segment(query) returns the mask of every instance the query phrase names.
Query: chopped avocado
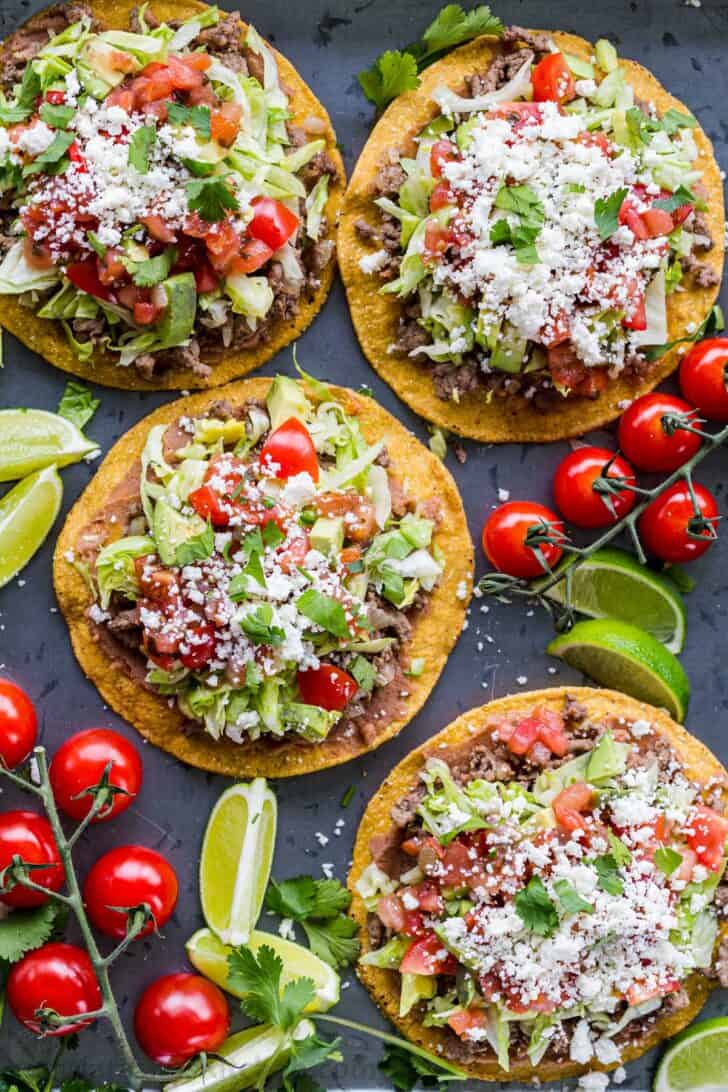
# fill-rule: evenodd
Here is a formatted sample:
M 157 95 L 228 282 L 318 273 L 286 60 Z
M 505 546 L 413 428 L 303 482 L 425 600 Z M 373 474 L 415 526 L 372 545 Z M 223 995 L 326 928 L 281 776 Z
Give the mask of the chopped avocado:
M 318 551 L 328 557 L 337 556 L 343 547 L 344 537 L 344 522 L 343 517 L 334 517 L 330 518 L 320 517 L 312 527 L 310 533 L 311 548 Z
M 147 260 L 151 257 L 148 248 L 138 243 L 131 237 L 127 237 L 123 243 L 124 256 L 131 261 L 139 263 Z
M 160 498 L 155 506 L 153 524 L 153 535 L 161 561 L 166 565 L 175 565 L 177 548 L 186 541 L 202 533 L 207 525 L 198 515 L 184 516 L 169 504 L 164 498 Z
M 340 715 L 338 711 L 330 711 L 317 706 L 296 702 L 287 702 L 282 706 L 281 713 L 282 722 L 287 726 L 293 727 L 296 732 L 312 742 L 319 741 L 325 739 Z
M 412 941 L 400 936 L 394 936 L 380 948 L 371 951 L 362 957 L 361 964 L 386 969 L 397 969 L 401 962 Z
M 350 651 L 373 654 L 379 653 L 385 651 L 391 647 L 394 642 L 394 638 L 382 637 L 368 640 L 364 640 L 352 642 L 348 647 Z
M 591 783 L 613 778 L 625 772 L 627 759 L 630 749 L 628 744 L 616 742 L 611 732 L 606 732 L 600 739 L 597 745 L 588 755 L 589 760 L 586 772 L 586 780 Z
M 284 730 L 280 715 L 279 691 L 283 680 L 274 676 L 269 676 L 264 681 L 254 700 L 255 709 L 259 714 L 264 728 L 278 735 L 282 734 Z
M 215 141 L 198 142 L 193 157 L 185 157 L 182 161 L 189 171 L 196 176 L 206 176 L 214 173 L 217 166 L 225 157 L 230 149 L 223 148 Z
M 518 335 L 517 331 L 508 324 L 504 324 L 497 344 L 491 356 L 490 366 L 496 369 L 514 373 L 520 372 L 523 366 L 527 345 L 527 339 Z
M 418 1001 L 434 998 L 437 988 L 437 977 L 433 975 L 424 975 L 408 973 L 402 973 L 401 978 L 401 984 L 399 1016 L 406 1016 Z
M 192 333 L 196 313 L 197 297 L 194 274 L 190 272 L 172 276 L 161 283 L 167 299 L 167 306 L 157 325 L 158 337 L 163 347 L 173 347 L 186 341 Z
M 271 429 L 274 430 L 291 418 L 296 418 L 305 424 L 311 407 L 309 402 L 301 386 L 297 381 L 285 376 L 278 375 L 274 380 L 269 389 L 266 399 L 266 403 L 271 422 Z
M 573 54 L 565 52 L 563 55 L 570 70 L 577 79 L 594 79 L 595 73 L 594 66 L 589 62 Z
M 353 597 L 363 600 L 365 598 L 368 586 L 368 578 L 366 572 L 351 574 L 346 581 L 346 586 Z

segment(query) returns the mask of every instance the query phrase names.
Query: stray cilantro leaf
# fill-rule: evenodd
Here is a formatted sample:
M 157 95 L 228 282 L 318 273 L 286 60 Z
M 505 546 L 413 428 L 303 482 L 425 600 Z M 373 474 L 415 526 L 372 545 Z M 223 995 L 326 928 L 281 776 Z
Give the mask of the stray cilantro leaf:
M 670 108 L 660 119 L 661 127 L 670 135 L 683 128 L 696 128 L 698 124 L 696 119 L 691 115 L 680 112 L 674 108 Z
M 515 215 L 538 218 L 542 223 L 545 215 L 542 206 L 536 194 L 528 186 L 522 185 L 502 186 L 497 195 L 494 203 L 497 208 L 515 213 Z
M 510 243 L 512 239 L 510 224 L 506 218 L 501 218 L 494 221 L 490 230 L 490 240 L 494 246 Z
M 260 528 L 256 527 L 253 531 L 248 533 L 243 540 L 240 546 L 240 552 L 246 562 L 254 554 L 262 554 L 264 547 L 263 540 Z
M 548 894 L 540 877 L 534 875 L 527 886 L 517 893 L 514 900 L 516 911 L 526 927 L 538 935 L 548 937 L 558 928 L 559 920 L 557 911 Z
M 681 184 L 676 191 L 667 198 L 660 199 L 654 202 L 652 207 L 659 208 L 671 213 L 686 204 L 696 205 L 697 198 L 689 189 Z
M 212 553 L 214 548 L 214 532 L 211 523 L 208 519 L 205 529 L 197 535 L 188 539 L 177 547 L 175 554 L 175 563 L 180 566 L 185 566 L 195 561 L 207 559 Z
M 284 1077 L 283 1086 L 286 1092 L 327 1092 L 307 1073 L 294 1073 L 291 1078 Z
M 425 52 L 423 56 L 418 58 L 420 62 L 432 60 L 435 56 L 482 35 L 501 36 L 504 28 L 500 19 L 492 14 L 488 6 L 481 5 L 467 12 L 458 4 L 450 4 L 443 8 L 423 33 L 422 40 Z
M 514 226 L 506 219 L 497 219 L 491 227 L 491 240 L 493 244 L 510 243 L 514 248 L 517 260 L 522 264 L 535 264 L 538 260 L 538 254 L 534 244 L 542 228 L 545 218 L 545 211 L 536 194 L 526 185 L 504 186 L 499 190 L 494 203 L 496 207 L 518 217 L 518 223 Z
M 341 1042 L 340 1037 L 330 1041 L 320 1039 L 315 1033 L 302 1040 L 293 1041 L 290 1060 L 283 1072 L 283 1087 L 288 1091 L 294 1089 L 299 1092 L 306 1088 L 312 1088 L 312 1083 L 306 1085 L 300 1078 L 294 1082 L 289 1082 L 287 1078 L 302 1071 L 317 1067 L 330 1059 L 340 1061 L 342 1056 L 338 1048 Z M 314 1088 L 319 1087 L 314 1084 Z
M 31 1068 L 4 1070 L 0 1072 L 0 1092 L 41 1092 L 45 1092 L 52 1075 L 47 1068 L 38 1066 Z
M 348 786 L 340 801 L 340 807 L 347 808 L 350 804 L 355 794 L 356 788 L 353 784 Z
M 387 104 L 400 95 L 419 86 L 418 67 L 416 59 L 411 53 L 389 50 L 383 53 L 370 68 L 359 72 L 357 79 L 367 99 L 375 105 L 378 110 L 382 110 Z
M 613 854 L 606 854 L 595 859 L 593 863 L 597 872 L 599 885 L 606 893 L 617 896 L 622 894 L 624 889 L 623 881 L 619 873 L 619 868 Z
M 32 909 L 19 909 L 0 921 L 0 960 L 15 964 L 26 953 L 41 946 L 51 938 L 56 920 L 56 908 L 51 902 Z
M 632 855 L 630 851 L 623 841 L 610 830 L 607 833 L 611 854 L 618 867 L 629 865 L 632 860 Z
M 338 601 L 322 593 L 312 587 L 304 592 L 295 603 L 299 612 L 326 631 L 339 638 L 346 638 L 350 636 L 350 632 L 343 607 Z
M 406 1044 L 399 1046 L 393 1043 L 387 1043 L 384 1049 L 383 1057 L 379 1064 L 379 1068 L 391 1081 L 397 1092 L 410 1092 L 418 1083 L 427 1088 L 437 1087 L 443 1082 L 458 1081 L 463 1080 L 465 1075 L 455 1067 L 423 1051 L 410 1049 Z
M 274 646 L 281 645 L 285 637 L 284 629 L 272 624 L 273 610 L 270 604 L 262 604 L 253 611 L 243 615 L 239 621 L 240 628 L 256 643 Z
M 317 921 L 309 919 L 301 923 L 306 935 L 312 952 L 336 969 L 353 963 L 359 955 L 360 945 L 357 937 L 358 927 L 354 920 L 344 915 L 329 920 Z
M 265 905 L 268 910 L 281 916 L 301 921 L 312 912 L 315 900 L 315 880 L 309 876 L 300 876 L 291 879 L 278 882 L 272 878 L 265 894 Z
M 243 944 L 228 955 L 228 983 L 235 992 L 240 995 L 243 1011 L 253 1020 L 260 1023 L 269 1023 L 286 1031 L 291 1030 L 315 996 L 314 984 L 310 978 L 298 978 L 288 983 L 281 990 L 282 960 L 269 945 L 263 944 L 255 954 Z
M 565 913 L 570 914 L 574 914 L 582 912 L 591 914 L 595 912 L 593 905 L 583 898 L 569 881 L 565 879 L 561 879 L 554 882 L 554 888 Z
M 262 536 L 262 541 L 266 547 L 274 548 L 285 540 L 285 535 L 281 531 L 273 520 L 269 520 L 263 527 Z
M 656 850 L 653 858 L 656 866 L 667 876 L 671 876 L 682 864 L 683 858 L 681 854 L 672 848 L 661 846 Z
M 202 139 L 209 140 L 211 135 L 210 107 L 200 105 L 189 107 L 176 103 L 168 103 L 168 120 L 175 125 L 190 125 Z
M 309 876 L 301 876 L 279 882 L 272 880 L 266 893 L 265 902 L 266 908 L 282 917 L 291 918 L 302 925 L 312 951 L 335 968 L 354 962 L 359 953 L 356 923 L 344 914 L 351 902 L 351 896 L 345 887 L 335 878 L 316 880 Z
M 156 128 L 152 125 L 145 125 L 134 131 L 129 142 L 128 155 L 128 164 L 142 174 L 147 174 L 149 167 L 149 154 L 156 140 Z
M 177 249 L 170 246 L 158 255 L 140 262 L 128 262 L 127 269 L 131 273 L 134 284 L 140 287 L 151 287 L 164 281 L 169 275 L 171 269 L 177 259 Z
M 244 575 L 252 579 L 263 588 L 267 587 L 261 554 L 256 552 L 251 554 L 250 558 L 247 565 L 244 570 Z
M 100 404 L 100 399 L 94 397 L 91 391 L 83 384 L 72 379 L 66 385 L 57 409 L 57 413 L 74 424 L 81 430 L 92 419 Z
M 40 119 L 51 128 L 66 130 L 74 115 L 76 109 L 72 106 L 43 102 L 40 107 L 39 112 Z
M 187 183 L 186 190 L 189 210 L 198 212 L 201 218 L 208 222 L 218 222 L 225 217 L 226 210 L 237 210 L 239 206 L 238 200 L 222 178 L 208 178 L 196 179 Z
M 645 347 L 644 354 L 648 361 L 653 361 L 658 359 L 671 349 L 682 343 L 694 343 L 723 330 L 725 325 L 721 307 L 717 303 L 711 310 L 706 318 L 692 334 L 661 345 Z
M 595 223 L 601 240 L 604 241 L 612 236 L 617 229 L 619 212 L 628 191 L 625 187 L 603 199 L 599 198 L 595 201 L 594 210 Z

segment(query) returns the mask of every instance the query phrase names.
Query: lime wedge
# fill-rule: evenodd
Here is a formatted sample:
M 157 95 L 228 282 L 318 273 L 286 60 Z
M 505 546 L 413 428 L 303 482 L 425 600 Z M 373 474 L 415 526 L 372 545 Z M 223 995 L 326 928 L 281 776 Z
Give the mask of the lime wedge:
M 61 504 L 63 489 L 61 480 L 55 468 L 51 466 L 30 475 L 7 492 L 0 500 L 0 587 L 4 586 L 26 565 L 42 544 L 54 523 Z
M 326 1011 L 339 1001 L 340 979 L 334 970 L 307 948 L 277 936 L 254 929 L 247 942 L 247 947 L 255 954 L 263 944 L 270 946 L 283 961 L 282 985 L 302 976 L 313 979 L 316 990 L 316 999 L 309 1007 L 309 1011 Z M 223 944 L 210 929 L 200 929 L 187 941 L 186 948 L 188 958 L 195 968 L 222 988 L 236 996 L 241 996 L 228 985 L 228 967 L 227 960 L 231 948 Z
M 210 816 L 203 842 L 200 866 L 200 892 L 203 914 L 208 925 L 224 943 L 236 946 L 247 942 L 259 916 L 268 882 L 275 845 L 277 814 L 276 798 L 263 778 L 234 785 L 221 795 Z
M 87 439 L 74 423 L 56 414 L 36 409 L 7 409 L 0 411 L 0 482 L 16 480 L 52 464 L 61 467 L 78 461 L 86 455 L 98 449 L 98 445 Z
M 574 568 L 572 573 L 545 593 L 551 599 L 563 604 L 567 593 L 567 579 L 570 584 L 569 594 L 572 606 L 579 613 L 594 618 L 612 617 L 640 626 L 673 652 L 679 653 L 684 646 L 686 627 L 686 613 L 682 597 L 672 581 L 640 564 L 629 552 L 611 547 L 606 547 L 597 551 L 574 567 L 574 557 L 568 560 L 563 569 Z
M 315 1029 L 310 1021 L 303 1019 L 291 1034 L 269 1025 L 256 1025 L 235 1034 L 225 1041 L 216 1053 L 227 1060 L 227 1064 L 216 1057 L 208 1062 L 203 1072 L 196 1076 L 171 1082 L 165 1088 L 179 1092 L 238 1092 L 245 1089 L 262 1088 L 269 1074 L 285 1066 L 290 1056 L 291 1040 L 305 1038 L 314 1033 Z
M 717 1018 L 701 1022 L 689 1028 L 673 1040 L 664 1054 L 658 1067 L 653 1086 L 653 1092 L 726 1092 L 728 1088 L 728 1018 Z
M 678 659 L 651 635 L 638 627 L 612 618 L 578 622 L 569 632 L 555 638 L 546 649 L 550 654 L 561 658 L 600 684 L 619 690 L 636 698 L 667 709 L 676 720 L 683 721 L 690 694 L 689 681 Z

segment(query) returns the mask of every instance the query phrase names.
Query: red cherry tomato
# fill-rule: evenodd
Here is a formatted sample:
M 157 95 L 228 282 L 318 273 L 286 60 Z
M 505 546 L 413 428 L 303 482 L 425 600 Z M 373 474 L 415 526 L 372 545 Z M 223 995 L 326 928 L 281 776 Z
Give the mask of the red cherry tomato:
M 692 408 L 688 403 L 674 396 L 659 391 L 642 396 L 634 401 L 623 414 L 619 423 L 618 440 L 620 448 L 631 462 L 640 469 L 648 471 L 672 471 L 684 464 L 697 450 L 701 443 L 700 437 L 682 428 L 669 432 L 662 420 L 667 417 L 682 416 L 691 412 Z
M 567 521 L 581 528 L 599 528 L 612 524 L 629 512 L 635 503 L 636 494 L 626 488 L 615 494 L 604 494 L 594 490 L 594 484 L 604 472 L 609 479 L 622 478 L 634 486 L 635 477 L 631 467 L 627 461 L 607 449 L 594 446 L 586 446 L 573 451 L 564 458 L 557 468 L 553 486 L 555 506 Z M 605 497 L 612 503 L 614 515 L 605 501 Z
M 694 345 L 682 360 L 679 375 L 681 390 L 686 399 L 698 408 L 705 417 L 712 421 L 724 422 L 728 421 L 728 337 L 707 339 Z
M 536 102 L 551 100 L 560 103 L 568 102 L 575 97 L 575 81 L 562 53 L 548 53 L 534 68 L 532 72 L 533 95 Z
M 0 761 L 9 769 L 13 769 L 26 760 L 35 745 L 37 734 L 37 718 L 34 706 L 24 691 L 7 679 L 0 679 Z
M 527 579 L 542 575 L 545 570 L 538 557 L 535 548 L 525 544 L 526 535 L 531 528 L 537 528 L 544 523 L 548 524 L 552 536 L 561 537 L 564 533 L 563 525 L 556 514 L 545 506 L 534 502 L 522 501 L 512 501 L 499 506 L 487 519 L 483 529 L 482 538 L 483 549 L 489 561 L 498 570 L 516 577 Z M 557 564 L 563 552 L 560 546 L 547 543 L 538 547 L 545 562 L 551 568 Z
M 64 882 L 65 875 L 51 826 L 44 816 L 30 810 L 16 810 L 0 813 L 0 873 L 10 865 L 16 855 L 28 864 L 49 866 L 31 872 L 30 879 L 49 891 L 59 891 Z M 36 907 L 48 902 L 47 896 L 16 883 L 10 890 L 0 896 L 0 902 L 14 908 Z
M 697 529 L 694 505 L 687 485 L 681 480 L 663 492 L 651 502 L 639 520 L 638 530 L 646 549 L 668 563 L 682 563 L 694 560 L 702 555 L 712 543 L 715 536 L 709 529 Z M 711 493 L 701 484 L 694 482 L 693 488 L 701 515 L 714 527 L 718 517 L 717 503 Z M 689 533 L 692 527 L 699 537 Z
M 274 198 L 261 196 L 253 199 L 250 206 L 254 209 L 253 217 L 247 226 L 248 234 L 253 238 L 263 241 L 274 251 L 279 249 L 294 233 L 299 225 L 299 218 L 284 205 Z
M 165 858 L 155 851 L 142 846 L 130 845 L 115 848 L 98 859 L 89 872 L 84 883 L 83 896 L 89 917 L 96 928 L 110 937 L 121 939 L 126 935 L 127 915 L 120 908 L 131 908 L 146 903 L 154 916 L 154 923 L 149 922 L 138 936 L 148 935 L 154 927 L 161 928 L 169 919 L 177 902 L 178 884 L 175 872 Z
M 90 958 L 84 950 L 74 945 L 65 943 L 49 943 L 28 954 L 11 969 L 7 985 L 8 1002 L 17 1020 L 36 1035 L 41 1031 L 41 1025 L 35 1014 L 38 1009 L 51 1009 L 63 1017 L 76 1016 L 97 1011 L 102 1006 L 102 997 Z M 48 1030 L 47 1034 L 54 1037 L 66 1036 L 89 1026 L 94 1020 L 85 1020 L 63 1029 Z
M 54 756 L 49 769 L 50 782 L 57 804 L 70 818 L 81 821 L 93 805 L 93 797 L 84 791 L 99 783 L 107 765 L 111 764 L 109 782 L 111 786 L 121 789 L 92 821 L 99 822 L 115 817 L 129 807 L 140 790 L 142 779 L 142 765 L 137 751 L 122 735 L 109 729 L 99 728 L 76 733 L 64 742 Z
M 260 462 L 263 467 L 275 467 L 275 478 L 286 479 L 306 471 L 316 483 L 319 477 L 319 466 L 316 452 L 311 436 L 304 424 L 292 417 L 283 423 L 269 435 L 263 446 L 260 456 Z
M 299 690 L 304 703 L 321 707 L 327 710 L 342 711 L 358 690 L 358 685 L 352 676 L 345 671 L 333 665 L 323 663 L 319 668 L 298 672 L 297 679 Z
M 140 1045 L 147 1055 L 160 1065 L 178 1068 L 199 1052 L 215 1052 L 227 1037 L 230 1021 L 227 1001 L 218 987 L 203 977 L 188 972 L 163 976 L 146 988 L 139 1001 L 134 1016 L 135 1033 Z

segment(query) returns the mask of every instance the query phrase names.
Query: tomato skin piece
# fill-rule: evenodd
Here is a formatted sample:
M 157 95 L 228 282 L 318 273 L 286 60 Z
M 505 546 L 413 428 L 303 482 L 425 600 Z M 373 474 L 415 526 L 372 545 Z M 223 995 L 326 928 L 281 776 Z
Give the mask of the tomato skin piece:
M 683 416 L 692 412 L 692 407 L 680 398 L 659 391 L 644 395 L 632 402 L 620 419 L 618 430 L 618 440 L 620 448 L 631 462 L 642 470 L 660 472 L 673 471 L 682 465 L 695 454 L 702 442 L 699 436 L 684 429 L 675 429 L 670 436 L 661 422 L 664 416 Z
M 568 522 L 582 528 L 597 528 L 609 526 L 628 513 L 635 505 L 636 493 L 626 488 L 615 495 L 608 495 L 616 514 L 612 514 L 601 495 L 592 487 L 611 460 L 607 474 L 608 478 L 623 478 L 633 485 L 637 484 L 634 473 L 627 460 L 607 449 L 593 446 L 586 446 L 570 452 L 558 466 L 553 483 L 554 498 L 557 509 Z
M 525 579 L 543 575 L 545 571 L 533 547 L 527 546 L 525 540 L 528 530 L 544 522 L 551 524 L 550 531 L 555 537 L 564 536 L 564 527 L 556 514 L 544 505 L 526 501 L 509 501 L 495 509 L 487 519 L 482 532 L 483 549 L 489 561 L 497 570 Z M 552 569 L 561 558 L 563 551 L 559 545 L 547 543 L 539 547 L 546 564 Z
M 144 1052 L 159 1065 L 177 1068 L 199 1052 L 213 1053 L 221 1046 L 228 1034 L 230 1022 L 228 1004 L 221 990 L 211 982 L 201 976 L 189 973 L 178 973 L 164 976 L 151 983 L 142 994 L 135 1011 L 134 1024 L 136 1037 Z
M 12 967 L 7 984 L 8 1003 L 19 1022 L 36 1035 L 42 1030 L 34 1013 L 40 1008 L 50 1008 L 62 1016 L 76 1016 L 96 1011 L 102 1006 L 102 996 L 91 961 L 85 950 L 68 943 L 52 942 L 32 951 Z M 44 1034 L 54 1037 L 66 1036 L 90 1026 L 93 1020 L 84 1020 L 67 1027 L 48 1031 Z
M 728 337 L 720 337 L 707 339 L 694 345 L 683 358 L 680 367 L 679 380 L 682 393 L 686 399 L 700 410 L 701 414 L 711 421 L 724 422 L 728 421 L 728 386 L 726 380 L 728 376 Z
M 0 763 L 11 770 L 23 763 L 29 756 L 35 744 L 37 736 L 37 717 L 34 705 L 24 691 L 8 679 L 0 678 Z
M 638 532 L 647 550 L 664 561 L 675 564 L 697 560 L 712 544 L 714 537 L 703 533 L 698 539 L 687 534 L 688 527 L 695 514 L 692 498 L 686 484 L 680 481 L 658 495 L 650 504 L 639 519 Z M 693 488 L 701 515 L 714 524 L 718 517 L 718 507 L 712 494 L 698 482 L 693 482 Z
M 267 244 L 273 251 L 277 250 L 286 243 L 296 231 L 300 223 L 299 218 L 284 205 L 274 198 L 262 196 L 253 199 L 250 206 L 254 209 L 253 217 L 246 227 L 250 236 Z
M 593 797 L 593 792 L 590 786 L 583 782 L 577 782 L 565 788 L 556 796 L 551 805 L 557 823 L 563 830 L 571 832 L 585 827 L 586 823 L 584 814 L 590 807 Z
M 330 664 L 322 663 L 319 668 L 297 672 L 297 683 L 303 702 L 331 711 L 342 711 L 358 691 L 358 685 L 352 676 L 342 669 Z
M 14 857 L 18 856 L 28 864 L 49 866 L 32 872 L 31 880 L 51 892 L 58 892 L 64 884 L 65 874 L 50 823 L 44 816 L 29 810 L 15 810 L 0 813 L 0 873 L 11 864 Z M 0 902 L 11 908 L 30 908 L 44 905 L 49 897 L 25 887 L 18 883 L 0 896 Z
M 622 203 L 618 215 L 618 223 L 629 228 L 637 240 L 646 240 L 649 236 L 647 226 L 646 226 L 641 214 L 631 199 L 627 196 Z
M 695 814 L 689 821 L 687 838 L 689 846 L 695 851 L 698 861 L 711 871 L 716 872 L 720 870 L 725 854 L 725 847 L 728 836 L 728 819 L 713 809 L 700 803 L 695 809 Z
M 572 100 L 576 94 L 573 76 L 562 53 L 548 53 L 533 69 L 532 74 L 533 93 L 535 102 L 554 101 L 561 104 Z
M 276 466 L 274 477 L 283 480 L 301 473 L 308 473 L 315 483 L 319 478 L 319 465 L 315 447 L 307 427 L 293 416 L 268 435 L 260 454 L 260 463 L 263 468 Z
M 107 765 L 111 764 L 109 784 L 125 791 L 114 795 L 112 801 L 94 817 L 93 823 L 107 821 L 129 808 L 140 791 L 142 780 L 142 764 L 137 751 L 125 737 L 111 729 L 97 728 L 76 733 L 64 742 L 53 757 L 49 771 L 49 778 L 56 802 L 65 814 L 79 822 L 89 813 L 93 803 L 93 796 L 83 794 L 85 790 L 99 782 Z
M 105 935 L 121 941 L 125 936 L 127 929 L 127 915 L 116 907 L 134 907 L 146 903 L 154 916 L 154 922 L 149 922 L 138 935 L 136 939 L 162 927 L 170 918 L 178 899 L 178 883 L 174 870 L 162 855 L 144 846 L 130 845 L 116 847 L 96 860 L 86 877 L 83 889 L 83 898 L 91 923 Z

